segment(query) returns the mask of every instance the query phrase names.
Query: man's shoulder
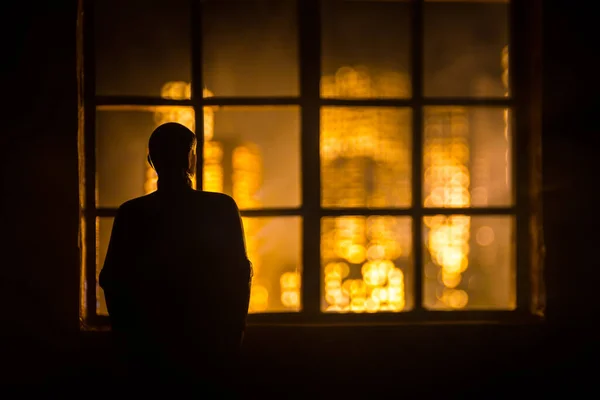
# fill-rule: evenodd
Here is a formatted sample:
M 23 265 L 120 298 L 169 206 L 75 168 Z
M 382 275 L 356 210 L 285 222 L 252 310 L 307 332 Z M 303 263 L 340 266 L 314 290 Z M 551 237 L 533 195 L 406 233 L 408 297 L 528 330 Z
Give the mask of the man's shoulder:
M 234 199 L 230 196 L 226 194 L 215 192 L 202 191 L 198 190 L 191 191 L 193 201 L 196 205 L 204 208 L 207 207 L 216 210 L 230 211 L 233 210 L 238 211 L 237 205 Z M 159 205 L 159 197 L 156 191 L 147 195 L 132 199 L 125 202 L 118 208 L 118 214 L 123 215 L 135 214 L 138 212 L 151 209 Z
M 132 199 L 126 201 L 119 206 L 118 211 L 120 214 L 132 212 L 146 207 L 151 204 L 155 202 L 156 196 L 156 192 L 154 192 L 149 194 Z
M 230 207 L 237 207 L 235 201 L 232 197 L 228 195 L 223 193 L 204 191 L 194 191 L 194 194 L 197 200 L 213 206 Z

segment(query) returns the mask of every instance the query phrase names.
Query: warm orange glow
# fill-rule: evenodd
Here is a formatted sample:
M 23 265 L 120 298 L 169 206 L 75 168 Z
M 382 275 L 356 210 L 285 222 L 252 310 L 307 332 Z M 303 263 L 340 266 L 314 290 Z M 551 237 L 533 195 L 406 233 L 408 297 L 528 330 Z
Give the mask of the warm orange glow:
M 204 183 L 204 190 L 217 192 L 222 191 L 223 185 L 223 172 L 221 164 L 223 152 L 221 144 L 212 140 L 214 133 L 214 117 L 215 107 L 204 107 L 204 155 L 205 165 L 203 177 Z M 154 114 L 154 120 L 157 127 L 168 122 L 177 122 L 185 126 L 195 133 L 195 118 L 193 109 L 186 107 L 160 107 Z M 191 94 L 191 84 L 180 81 L 168 82 L 161 88 L 161 97 L 168 99 L 173 99 L 178 100 L 189 99 Z M 152 167 L 148 165 L 147 168 L 146 180 L 144 186 L 145 193 L 150 193 L 156 190 L 156 186 L 158 177 Z M 204 89 L 204 97 L 212 96 L 212 94 L 208 89 Z M 196 178 L 192 179 L 193 188 L 196 188 Z
M 411 206 L 410 111 L 401 109 L 381 107 L 325 107 L 322 111 L 320 145 L 321 152 L 322 204 L 326 207 L 378 207 Z M 332 312 L 400 312 L 410 306 L 406 291 L 411 279 L 411 227 L 409 219 L 386 216 L 343 216 L 322 219 L 323 294 L 322 310 Z M 465 107 L 431 107 L 425 111 L 424 127 L 423 182 L 425 207 L 469 208 L 473 204 L 488 205 L 489 187 L 480 179 L 477 187 L 472 187 L 473 171 L 469 110 Z M 492 248 L 496 240 L 495 224 L 473 227 L 471 217 L 461 215 L 424 217 L 426 229 L 425 246 L 436 269 L 435 279 L 436 307 L 459 309 L 468 307 L 474 280 L 464 277 L 470 266 L 471 244 Z M 239 141 L 229 148 L 214 138 L 216 107 L 204 107 L 204 190 L 219 192 L 230 191 L 241 209 L 257 209 L 262 207 L 260 192 L 264 189 L 263 174 L 264 149 L 249 141 Z M 301 275 L 285 267 L 277 271 L 278 280 L 265 270 L 261 236 L 266 219 L 243 217 L 247 251 L 253 264 L 255 276 L 250 299 L 249 312 L 271 312 L 275 303 L 287 310 L 299 310 L 301 306 Z M 334 76 L 323 77 L 322 84 L 324 96 L 352 98 L 384 97 L 391 86 L 409 96 L 408 75 L 389 72 L 373 77 L 367 67 L 341 67 Z M 155 125 L 171 121 L 179 122 L 195 130 L 194 109 L 183 107 L 160 107 L 154 113 Z M 189 99 L 190 84 L 183 82 L 167 82 L 160 93 L 165 99 Z M 148 166 L 144 189 L 146 193 L 156 190 L 156 173 Z M 508 53 L 506 48 L 502 56 L 503 80 L 508 94 Z M 507 111 L 504 116 L 504 138 L 509 141 L 509 121 Z M 509 152 L 505 157 L 506 185 L 509 185 Z M 230 188 L 228 181 L 225 171 L 230 171 Z M 205 90 L 204 96 L 211 96 L 212 92 Z
M 457 107 L 452 99 L 496 99 L 510 96 L 508 6 L 479 7 L 476 3 L 511 3 L 507 0 L 468 0 L 453 8 L 448 0 L 429 0 L 424 3 L 420 71 L 412 70 L 410 7 L 394 1 L 372 7 L 367 2 L 322 2 L 321 69 L 319 97 L 330 100 L 364 100 L 368 105 L 321 106 L 319 121 L 306 121 L 299 71 L 298 30 L 295 6 L 260 7 L 244 6 L 238 10 L 216 1 L 203 11 L 202 66 L 192 73 L 188 29 L 161 15 L 169 34 L 166 40 L 135 43 L 136 52 L 125 47 L 130 30 L 111 27 L 138 29 L 123 18 L 107 19 L 115 10 L 106 9 L 97 40 L 96 95 L 125 100 L 112 104 L 98 103 L 94 129 L 97 208 L 115 209 L 126 200 L 157 190 L 157 174 L 144 160 L 148 133 L 159 124 L 175 121 L 196 132 L 196 117 L 203 119 L 202 190 L 230 194 L 242 211 L 247 253 L 254 270 L 249 313 L 292 312 L 302 310 L 302 245 L 314 251 L 313 241 L 320 241 L 320 294 L 320 310 L 338 313 L 402 312 L 413 308 L 416 267 L 423 283 L 421 303 L 430 310 L 508 309 L 514 305 L 515 271 L 513 215 L 473 215 L 472 207 L 496 207 L 508 210 L 515 206 L 511 106 L 499 108 L 496 100 Z M 210 98 L 223 105 L 199 108 L 188 106 L 153 106 L 129 101 L 146 96 L 192 101 L 190 79 L 200 73 L 205 88 L 193 97 Z M 113 217 L 98 217 L 96 269 L 101 269 Z M 323 211 L 320 237 L 302 237 L 303 218 L 311 218 Z M 319 160 L 306 159 L 305 138 L 319 134 Z M 413 226 L 422 228 L 418 251 L 424 262 L 413 266 Z M 320 189 L 301 178 L 312 175 L 306 162 L 320 169 Z M 412 75 L 418 76 L 423 103 L 413 95 Z M 321 210 L 303 202 L 303 193 L 319 198 Z M 415 122 L 421 131 L 415 132 L 422 154 L 412 154 Z M 387 215 L 383 210 L 412 210 L 403 217 Z M 98 289 L 98 312 L 106 313 L 102 292 Z M 277 106 L 266 97 L 292 96 Z M 269 209 L 283 211 L 276 216 L 256 216 Z M 417 179 L 422 193 L 413 193 L 413 179 Z M 432 209 L 458 209 L 433 215 Z M 418 220 L 422 208 L 428 215 Z M 121 60 L 116 71 L 112 61 Z M 165 56 L 144 59 L 149 54 Z
M 498 169 L 498 164 L 492 164 L 494 147 L 476 147 L 477 154 L 474 154 L 472 139 L 474 134 L 481 134 L 470 124 L 469 111 L 467 107 L 433 107 L 426 109 L 424 151 L 424 181 L 425 207 L 441 207 L 466 208 L 473 205 L 488 206 L 494 189 L 494 183 L 491 179 L 490 171 L 494 168 Z M 428 285 L 435 285 L 436 289 L 430 288 L 429 293 L 436 293 L 435 299 L 429 298 L 426 302 L 427 306 L 435 308 L 458 309 L 469 307 L 471 290 L 477 290 L 477 280 L 471 273 L 468 282 L 464 277 L 470 267 L 470 260 L 472 256 L 472 245 L 477 246 L 479 262 L 485 264 L 486 256 L 484 249 L 492 254 L 497 251 L 495 230 L 502 226 L 494 223 L 473 228 L 473 221 L 471 217 L 458 215 L 447 216 L 437 215 L 423 218 L 427 234 L 425 242 L 432 263 L 437 267 L 436 280 L 430 280 Z M 500 149 L 505 148 L 501 167 L 504 171 L 503 190 L 509 190 L 510 181 L 509 176 L 510 163 L 509 128 L 508 110 L 504 110 L 503 119 L 504 142 Z M 502 79 L 506 95 L 508 95 L 508 47 L 505 47 L 501 55 Z M 498 280 L 492 283 L 492 292 L 507 285 L 507 281 Z M 490 294 L 487 300 L 478 299 L 499 306 L 504 306 Z M 480 124 L 478 129 L 494 129 L 488 121 L 485 125 Z M 477 270 L 481 272 L 482 266 Z
M 233 169 L 232 178 L 232 194 L 240 208 L 256 208 L 260 206 L 260 202 L 257 199 L 256 194 L 260 189 L 262 182 L 262 172 L 261 157 L 257 148 L 251 144 L 247 144 L 234 148 L 232 156 L 232 165 Z M 262 261 L 259 249 L 259 244 L 256 236 L 260 229 L 260 220 L 253 218 L 242 218 L 245 232 L 247 253 L 249 258 L 252 262 L 255 276 L 255 280 L 260 279 L 262 267 Z M 249 312 L 259 312 L 266 311 L 268 307 L 269 292 L 267 288 L 258 284 L 253 284 L 251 290 Z
M 403 110 L 380 108 L 352 108 L 333 107 L 323 110 L 322 117 L 321 145 L 323 206 L 350 207 L 381 207 L 410 204 L 410 144 L 406 139 L 410 137 L 409 117 Z M 410 225 L 406 224 L 399 226 L 397 218 L 381 216 L 368 218 L 364 217 L 345 216 L 324 220 L 322 234 L 324 293 L 324 310 L 334 312 L 359 312 L 402 311 L 406 306 L 404 275 L 402 270 L 395 266 L 399 257 L 410 253 L 410 241 L 405 239 L 410 236 Z M 321 83 L 322 93 L 327 97 L 364 98 L 386 96 L 388 91 L 404 90 L 403 96 L 408 95 L 408 77 L 399 73 L 386 73 L 373 77 L 366 67 L 341 67 L 334 76 L 323 78 Z M 369 177 L 374 180 L 374 184 L 368 182 Z

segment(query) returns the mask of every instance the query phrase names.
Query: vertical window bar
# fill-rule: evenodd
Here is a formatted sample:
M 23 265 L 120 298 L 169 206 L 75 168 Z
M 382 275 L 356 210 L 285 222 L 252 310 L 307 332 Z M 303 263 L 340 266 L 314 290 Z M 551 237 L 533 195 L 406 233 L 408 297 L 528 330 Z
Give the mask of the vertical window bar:
M 203 189 L 203 183 L 204 127 L 203 100 L 203 51 L 202 47 L 203 43 L 202 10 L 202 0 L 190 0 L 190 14 L 191 18 L 190 22 L 191 44 L 191 100 L 193 105 L 195 121 L 195 130 L 197 139 L 196 160 L 196 188 L 199 190 Z
M 84 0 L 77 0 L 77 7 L 76 32 L 76 60 L 77 82 L 77 107 L 78 112 L 77 143 L 78 165 L 78 197 L 79 212 L 78 225 L 79 227 L 78 242 L 80 253 L 79 290 L 78 299 L 80 327 L 85 326 L 88 313 L 86 296 L 87 278 L 84 271 L 87 271 L 86 258 L 86 243 L 84 242 L 86 237 L 87 224 L 85 212 L 86 207 L 85 166 L 85 143 L 84 108 L 85 104 L 84 93 L 84 70 L 83 66 L 84 58 Z
M 423 207 L 422 184 L 422 170 L 423 148 L 422 138 L 423 122 L 423 35 L 423 0 L 413 0 L 412 5 L 412 18 L 411 59 L 412 65 L 411 72 L 413 104 L 412 129 L 412 191 L 413 219 L 412 223 L 413 239 L 413 258 L 414 278 L 413 287 L 414 309 L 417 313 L 422 310 L 423 294 L 423 248 L 422 225 Z
M 95 96 L 95 70 L 94 5 L 93 1 L 84 1 L 84 120 L 85 140 L 84 144 L 85 162 L 85 207 L 86 237 L 86 258 L 85 262 L 86 268 L 86 298 L 87 320 L 93 323 L 97 315 L 96 271 L 97 267 L 97 256 L 96 207 L 96 168 L 95 139 L 96 135 L 95 124 L 96 117 Z
M 528 90 L 529 56 L 527 52 L 529 37 L 529 29 L 527 17 L 529 5 L 527 1 L 520 1 L 514 0 L 509 3 L 509 80 L 509 84 L 514 104 L 512 111 L 513 132 L 512 149 L 513 159 L 512 163 L 513 167 L 512 172 L 516 211 L 516 302 L 518 311 L 529 312 L 531 303 L 530 288 L 530 265 L 529 250 L 530 236 L 529 232 L 530 224 L 529 201 L 529 159 L 531 152 L 529 145 L 529 122 L 527 118 L 530 112 L 530 95 Z
M 320 218 L 320 200 L 321 190 L 320 167 L 320 111 L 319 107 L 320 87 L 321 33 L 320 2 L 316 0 L 297 0 L 298 8 L 301 112 L 301 154 L 302 176 L 302 200 L 304 212 L 302 239 L 302 258 L 303 262 L 302 285 L 302 306 L 303 314 L 309 319 L 319 313 L 320 305 L 320 239 L 321 235 Z

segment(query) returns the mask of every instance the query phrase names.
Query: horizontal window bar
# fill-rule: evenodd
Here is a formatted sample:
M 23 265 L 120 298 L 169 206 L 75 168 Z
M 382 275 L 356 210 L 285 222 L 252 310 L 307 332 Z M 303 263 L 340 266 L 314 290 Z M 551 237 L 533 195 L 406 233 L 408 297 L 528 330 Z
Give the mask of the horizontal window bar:
M 298 97 L 276 97 L 272 98 L 260 97 L 208 97 L 200 100 L 203 105 L 226 106 L 266 106 L 289 105 L 299 105 L 302 100 Z
M 289 216 L 301 216 L 303 213 L 302 209 L 298 208 L 293 209 L 283 208 L 272 208 L 268 209 L 241 209 L 240 214 L 245 217 L 266 217 Z
M 122 112 L 148 112 L 152 113 L 157 111 L 161 107 L 165 107 L 165 105 L 106 105 L 96 106 L 96 111 Z M 175 105 L 175 107 L 193 107 L 190 105 Z M 169 107 L 173 107 L 173 105 L 169 105 Z
M 492 324 L 515 323 L 530 323 L 539 322 L 540 318 L 525 311 L 491 310 L 449 311 L 441 311 L 416 310 L 403 312 L 351 313 L 321 313 L 309 318 L 301 313 L 280 313 L 248 314 L 248 325 L 252 326 L 271 325 L 311 325 L 318 326 L 353 325 L 360 326 L 418 324 L 475 324 L 488 323 Z
M 359 216 L 363 215 L 367 216 L 374 215 L 410 216 L 429 215 L 454 215 L 458 214 L 467 215 L 509 215 L 517 213 L 515 207 L 495 207 L 493 208 L 423 208 L 419 211 L 409 208 L 402 209 L 400 208 L 325 208 L 320 211 L 322 216 L 338 216 L 355 215 Z
M 417 310 L 402 312 L 354 313 L 320 313 L 309 317 L 301 312 L 295 313 L 277 313 L 249 314 L 247 320 L 248 327 L 274 326 L 313 326 L 317 327 L 332 326 L 363 326 L 367 327 L 376 326 L 423 325 L 444 325 L 517 324 L 531 324 L 543 322 L 543 318 L 533 315 L 525 310 L 482 310 L 460 311 L 442 311 Z M 98 331 L 109 325 L 109 318 L 105 316 L 95 316 L 93 324 Z
M 419 211 L 409 208 L 322 208 L 309 214 L 317 214 L 323 217 L 348 216 L 376 216 L 380 215 L 401 216 L 411 216 L 416 217 L 434 215 L 510 215 L 516 214 L 516 207 L 491 207 L 486 208 L 423 208 Z M 304 208 L 266 208 L 264 209 L 244 209 L 240 210 L 241 215 L 245 217 L 266 217 L 289 216 L 302 216 L 310 213 Z M 116 216 L 117 208 L 97 208 L 95 214 L 98 217 L 112 217 Z
M 111 106 L 117 106 L 119 110 L 126 106 L 193 106 L 191 99 L 182 99 L 178 100 L 172 99 L 167 99 L 159 97 L 129 96 L 96 96 L 96 103 L 97 109 L 103 110 L 110 109 Z
M 244 209 L 240 210 L 240 214 L 245 217 L 269 217 L 292 216 L 300 216 L 303 214 L 302 209 L 298 208 L 266 208 L 264 209 Z M 117 213 L 118 208 L 97 208 L 96 211 L 95 216 L 100 217 L 115 217 Z
M 405 107 L 428 106 L 476 106 L 499 107 L 511 107 L 513 101 L 508 98 L 505 97 L 501 98 L 424 98 L 420 101 L 413 99 L 347 99 L 320 99 L 321 106 L 334 106 L 357 107 Z
M 297 105 L 301 102 L 299 97 L 210 97 L 193 100 L 187 99 L 177 100 L 158 97 L 126 96 L 98 96 L 96 99 L 96 105 L 98 110 L 120 110 L 125 106 L 151 106 L 155 107 L 162 106 L 241 106 L 258 106 Z
M 125 111 L 148 112 L 154 112 L 158 111 L 162 107 L 172 107 L 174 106 L 156 105 L 105 105 L 101 106 L 97 106 L 96 109 L 98 111 L 102 111 L 121 112 Z M 279 111 L 283 107 L 289 107 L 289 105 L 275 105 L 271 104 L 265 105 L 266 104 L 258 105 L 243 105 L 238 104 L 234 105 L 230 105 L 210 106 L 218 109 L 220 107 L 231 107 L 242 108 L 247 110 L 257 108 L 255 107 L 260 107 L 262 111 Z M 177 105 L 175 107 L 192 107 L 194 106 L 185 105 L 181 106 Z M 299 105 L 294 105 L 297 107 Z
M 189 99 L 179 100 L 151 97 L 131 96 L 97 96 L 96 101 L 97 109 L 102 111 L 121 110 L 127 110 L 127 107 L 188 106 L 269 106 L 298 105 L 302 104 L 302 99 L 298 97 L 276 97 L 272 98 L 252 97 L 209 97 L 193 101 Z M 383 99 L 379 98 L 357 99 L 315 99 L 320 106 L 371 107 L 405 107 L 428 106 L 475 106 L 498 107 L 512 107 L 513 101 L 509 98 L 504 97 L 500 98 L 425 98 L 419 101 L 412 99 Z M 136 107 L 135 110 L 145 110 Z
M 423 215 L 452 215 L 456 214 L 473 215 L 509 215 L 517 213 L 515 207 L 475 207 L 473 208 L 423 208 L 422 211 Z
M 382 215 L 405 216 L 413 216 L 417 212 L 413 209 L 407 208 L 362 208 L 323 208 L 320 210 L 320 214 L 325 217 L 328 216 L 340 216 L 355 215 L 359 216 Z

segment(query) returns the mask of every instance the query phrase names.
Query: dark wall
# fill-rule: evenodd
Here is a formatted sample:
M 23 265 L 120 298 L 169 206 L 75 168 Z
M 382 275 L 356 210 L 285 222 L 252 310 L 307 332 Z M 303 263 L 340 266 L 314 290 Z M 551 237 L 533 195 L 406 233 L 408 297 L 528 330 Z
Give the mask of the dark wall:
M 548 323 L 538 327 L 450 326 L 387 328 L 249 328 L 246 344 L 249 381 L 259 393 L 271 382 L 291 383 L 293 388 L 335 387 L 342 391 L 346 385 L 366 385 L 373 388 L 402 387 L 401 391 L 460 393 L 478 388 L 498 390 L 524 383 L 566 388 L 577 380 L 576 389 L 586 387 L 585 372 L 593 370 L 584 364 L 597 355 L 598 333 L 591 321 L 598 307 L 594 289 L 598 258 L 592 199 L 596 153 L 593 140 L 598 130 L 591 117 L 591 83 L 595 80 L 594 50 L 585 43 L 591 28 L 584 19 L 585 11 L 567 8 L 569 3 L 563 0 L 544 9 L 544 214 L 547 251 Z M 0 381 L 32 381 L 76 375 L 94 382 L 110 377 L 110 345 L 103 334 L 79 334 L 78 329 L 78 249 L 75 39 L 76 1 L 66 1 L 33 9 L 33 5 L 5 6 L 2 15 L 2 69 L 4 122 L 1 139 L 2 167 L 0 285 L 2 340 L 0 347 Z
M 0 282 L 2 341 L 0 345 L 2 369 L 1 378 L 35 376 L 47 373 L 54 352 L 73 348 L 78 321 L 77 293 L 78 287 L 78 215 L 76 131 L 77 127 L 75 57 L 75 1 L 40 5 L 36 2 L 13 2 L 2 6 L 1 18 L 2 62 L 3 122 L 1 130 L 1 164 L 2 188 Z
M 593 24 L 584 6 L 568 7 L 566 2 L 556 2 L 564 5 L 546 5 L 544 26 L 544 119 L 543 123 L 544 169 L 544 217 L 546 221 L 546 237 L 548 249 L 548 271 L 549 301 L 552 306 L 553 318 L 567 323 L 578 321 L 590 321 L 590 317 L 598 311 L 598 302 L 595 298 L 595 289 L 600 261 L 594 250 L 600 237 L 597 230 L 598 217 L 594 209 L 598 204 L 595 192 L 597 182 L 598 156 L 597 138 L 600 131 L 592 104 L 597 103 L 597 90 L 598 58 L 594 41 Z

